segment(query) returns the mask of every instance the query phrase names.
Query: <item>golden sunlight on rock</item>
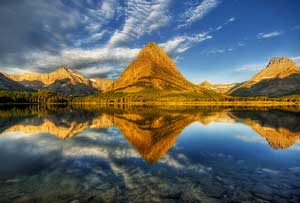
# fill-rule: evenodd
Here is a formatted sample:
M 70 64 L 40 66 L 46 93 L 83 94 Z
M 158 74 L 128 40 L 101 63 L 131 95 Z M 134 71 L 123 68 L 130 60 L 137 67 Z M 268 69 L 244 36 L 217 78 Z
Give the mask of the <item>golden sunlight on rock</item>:
M 86 122 L 82 123 L 73 122 L 66 126 L 55 124 L 53 121 L 45 119 L 42 123 L 36 125 L 34 124 L 23 124 L 15 125 L 5 130 L 4 132 L 22 132 L 27 134 L 48 133 L 57 137 L 61 139 L 65 139 L 70 138 L 78 134 L 90 125 Z
M 113 116 L 114 124 L 118 127 L 125 137 L 138 151 L 143 158 L 149 163 L 154 163 L 164 156 L 164 155 L 175 143 L 176 139 L 180 134 L 184 128 L 194 121 L 193 116 L 187 115 L 181 115 L 173 116 L 169 115 L 161 116 L 156 117 L 150 120 L 136 120 L 136 115 L 130 116 L 126 113 L 125 117 L 122 115 Z M 132 120 L 128 119 L 131 117 L 134 119 Z
M 246 120 L 245 123 L 255 130 L 259 135 L 266 139 L 270 146 L 275 149 L 286 149 L 290 147 L 295 144 L 299 139 L 300 142 L 300 132 L 293 132 L 285 128 L 278 128 L 278 129 L 270 127 L 264 126 L 254 121 L 250 120 Z

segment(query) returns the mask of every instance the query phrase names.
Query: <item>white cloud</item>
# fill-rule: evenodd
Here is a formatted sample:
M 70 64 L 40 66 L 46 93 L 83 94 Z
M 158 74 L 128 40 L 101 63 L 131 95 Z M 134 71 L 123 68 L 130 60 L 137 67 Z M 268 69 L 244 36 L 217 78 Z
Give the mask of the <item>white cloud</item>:
M 126 19 L 122 29 L 115 31 L 110 40 L 109 43 L 111 47 L 117 46 L 117 45 L 131 41 L 139 38 L 145 34 L 148 33 L 148 34 L 168 24 L 169 20 L 170 20 L 167 12 L 170 1 L 168 0 L 155 0 L 151 2 L 150 1 L 136 0 L 129 0 L 127 4 L 127 8 L 125 9 L 125 13 Z
M 75 44 L 77 45 L 75 46 L 80 46 L 84 44 L 93 43 L 100 41 L 108 32 L 107 30 L 103 30 L 103 31 L 93 34 L 87 38 L 83 39 L 81 39 L 77 40 Z
M 81 11 L 81 22 L 83 27 L 81 29 L 85 36 L 79 35 L 77 39 L 74 40 L 74 44 L 79 47 L 84 44 L 91 43 L 96 43 L 105 36 L 104 35 L 110 32 L 109 29 L 110 27 L 108 26 L 111 21 L 117 19 L 121 12 L 120 6 L 118 0 L 105 0 L 98 2 L 88 2 L 88 6 L 83 6 L 82 3 L 77 3 L 77 9 Z
M 238 42 L 238 46 L 241 47 L 245 46 L 245 43 L 241 42 Z
M 260 39 L 264 39 L 276 37 L 284 33 L 281 31 L 273 31 L 275 32 L 265 33 L 261 33 L 257 34 L 257 38 Z
M 60 54 L 54 55 L 48 52 L 38 52 L 30 54 L 26 56 L 27 61 L 29 61 L 28 65 L 32 70 L 37 71 L 47 70 L 49 68 L 53 69 L 58 67 L 62 65 L 66 65 L 75 68 L 75 69 L 79 68 L 82 70 L 84 66 L 86 68 L 108 64 L 123 64 L 134 59 L 138 54 L 140 49 L 120 48 L 112 48 L 104 47 L 100 48 L 91 50 L 73 49 L 67 49 L 63 50 Z
M 58 54 L 54 54 L 50 52 L 40 52 L 28 53 L 25 57 L 27 70 L 41 72 L 48 72 L 55 69 L 60 66 L 66 65 L 75 69 L 88 76 L 99 75 L 109 75 L 115 78 L 126 67 L 129 62 L 135 59 L 141 49 L 141 48 L 109 47 L 109 45 L 105 45 L 100 48 L 86 50 L 78 48 L 68 48 L 64 49 Z M 212 38 L 212 36 L 207 33 L 200 33 L 192 35 L 180 35 L 170 39 L 167 41 L 159 44 L 169 55 L 178 60 L 181 54 L 196 44 Z M 12 67 L 14 71 L 20 73 L 25 72 L 16 67 Z
M 296 62 L 296 63 L 300 63 L 300 56 L 295 56 L 290 58 Z
M 91 76 L 92 77 L 98 75 L 106 75 L 110 73 L 115 70 L 115 67 L 111 66 L 102 66 L 100 67 L 96 66 L 92 66 L 94 67 L 89 67 L 81 69 L 80 72 L 85 75 L 87 76 Z
M 204 0 L 199 4 L 195 6 L 197 7 L 192 7 L 185 12 L 183 16 L 184 20 L 183 24 L 179 25 L 179 28 L 182 27 L 189 25 L 195 22 L 200 20 L 212 10 L 219 4 L 219 1 L 215 0 Z
M 86 26 L 86 30 L 92 33 L 99 31 L 100 29 L 116 16 L 116 14 L 118 11 L 118 1 L 114 0 L 105 0 L 95 5 L 90 5 L 90 8 L 85 8 L 86 10 L 85 14 L 83 15 L 83 19 L 84 23 Z
M 197 43 L 199 43 L 212 38 L 212 36 L 207 33 L 200 33 L 190 36 L 185 35 L 181 36 L 177 36 L 171 39 L 166 42 L 159 44 L 167 53 L 173 56 L 175 55 L 175 56 L 186 51 L 187 50 Z
M 218 26 L 216 29 L 217 31 L 222 29 L 222 26 Z
M 227 20 L 229 21 L 226 22 L 234 22 L 235 20 L 235 18 L 233 17 Z

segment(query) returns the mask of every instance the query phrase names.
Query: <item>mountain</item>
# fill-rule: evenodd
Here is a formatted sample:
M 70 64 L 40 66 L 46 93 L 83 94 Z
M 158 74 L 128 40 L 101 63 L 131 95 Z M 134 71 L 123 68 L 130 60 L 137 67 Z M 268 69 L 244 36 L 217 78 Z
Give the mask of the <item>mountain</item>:
M 169 56 L 154 42 L 149 42 L 140 52 L 137 58 L 132 62 L 128 66 L 118 79 L 116 80 L 108 90 L 108 91 L 115 90 L 125 92 L 138 92 L 149 89 L 160 90 L 192 90 L 199 89 L 198 87 L 185 79 L 177 69 L 175 64 Z
M 5 76 L 4 74 L 0 73 L 0 90 L 11 91 L 34 91 L 33 89 L 25 86 L 20 83 L 17 82 Z
M 248 81 L 247 81 L 232 89 L 229 93 L 234 96 L 266 96 L 275 97 L 294 94 L 300 94 L 300 68 L 296 66 L 295 62 L 293 60 L 286 58 L 280 58 L 276 57 L 272 58 L 266 68 L 261 71 Z
M 205 81 L 201 83 L 197 86 L 201 87 L 211 90 L 215 91 L 219 93 L 225 94 L 226 93 L 236 86 L 238 85 L 238 83 L 222 84 L 211 84 L 210 82 L 206 81 Z
M 48 73 L 27 73 L 19 75 L 12 74 L 8 75 L 11 79 L 19 82 L 28 87 L 38 90 L 44 90 L 58 93 L 62 95 L 69 96 L 83 96 L 93 94 L 103 90 L 107 85 L 107 80 L 101 86 L 101 79 L 95 79 L 91 80 L 82 75 L 78 72 L 66 67 L 61 67 L 56 70 L 52 72 Z
M 109 88 L 112 84 L 114 82 L 110 79 L 104 78 L 93 78 L 89 80 L 92 82 L 92 86 L 97 89 L 101 91 L 104 91 L 108 89 L 108 86 Z
M 300 128 L 299 121 L 300 117 L 299 113 L 292 113 L 287 111 L 279 110 L 250 111 L 236 111 L 232 112 L 232 116 L 236 119 L 237 122 L 241 122 L 247 125 L 257 132 L 261 137 L 265 138 L 271 147 L 275 149 L 286 149 L 292 146 L 300 140 Z
M 151 110 L 145 114 L 134 114 L 130 113 L 126 114 L 121 114 L 115 113 L 111 119 L 121 132 L 131 145 L 132 144 L 136 149 L 139 153 L 147 162 L 152 164 L 156 162 L 163 157 L 174 144 L 175 144 L 177 136 L 181 133 L 184 128 L 194 121 L 193 115 L 185 114 L 164 114 L 158 113 L 150 114 Z
M 0 128 L 0 133 L 17 132 L 22 132 L 26 134 L 38 134 L 45 133 L 50 134 L 57 137 L 61 139 L 65 139 L 73 137 L 83 132 L 87 128 L 110 128 L 113 124 L 109 117 L 104 114 L 98 115 L 92 112 L 82 111 L 67 111 L 62 113 L 50 115 L 43 115 L 42 117 L 43 112 L 40 112 L 39 116 L 30 116 L 25 119 L 17 119 L 13 117 L 9 118 L 10 122 L 4 123 Z

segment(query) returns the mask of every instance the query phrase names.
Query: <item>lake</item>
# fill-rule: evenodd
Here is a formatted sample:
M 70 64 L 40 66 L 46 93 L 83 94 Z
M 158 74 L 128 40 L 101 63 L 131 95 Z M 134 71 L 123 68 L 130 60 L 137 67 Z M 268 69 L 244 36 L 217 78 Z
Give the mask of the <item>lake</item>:
M 241 108 L 193 107 L 164 108 L 160 107 L 83 107 L 51 106 L 1 106 L 0 114 L 0 202 L 57 202 L 181 202 L 300 202 L 300 112 L 296 109 Z

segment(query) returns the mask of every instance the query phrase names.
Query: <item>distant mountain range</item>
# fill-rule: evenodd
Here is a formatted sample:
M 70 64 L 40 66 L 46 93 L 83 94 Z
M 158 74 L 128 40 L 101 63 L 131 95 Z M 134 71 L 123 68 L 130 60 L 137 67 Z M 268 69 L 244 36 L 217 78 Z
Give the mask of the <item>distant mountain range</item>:
M 18 82 L 15 81 L 9 78 L 5 75 L 1 73 L 0 74 L 0 90 L 11 91 L 34 91 L 34 89 L 27 87 Z
M 211 84 L 206 81 L 198 85 L 221 93 L 233 96 L 261 96 L 276 97 L 296 94 L 300 94 L 300 67 L 297 66 L 293 60 L 287 58 L 283 58 L 274 57 L 270 61 L 266 68 L 262 70 L 251 79 L 242 83 L 222 84 L 215 85 Z
M 56 70 L 52 72 L 48 73 L 27 73 L 19 75 L 13 74 L 6 74 L 6 76 L 22 85 L 35 90 L 43 90 L 51 92 L 55 92 L 67 96 L 84 96 L 97 93 L 97 92 L 105 90 L 113 81 L 108 79 L 102 78 L 97 78 L 91 79 L 87 78 L 78 72 L 66 67 L 61 67 Z
M 60 94 L 66 96 L 85 96 L 103 92 L 139 93 L 153 91 L 197 92 L 208 97 L 212 95 L 249 96 L 263 96 L 276 97 L 295 94 L 300 94 L 300 67 L 296 66 L 293 60 L 286 58 L 273 58 L 265 68 L 249 80 L 242 83 L 222 84 L 211 84 L 207 80 L 198 85 L 193 84 L 183 77 L 183 76 L 177 69 L 175 64 L 169 56 L 155 43 L 151 42 L 142 49 L 136 59 L 132 61 L 116 81 L 104 78 L 87 78 L 78 72 L 66 67 L 61 67 L 54 71 L 49 73 L 27 73 L 19 75 L 13 74 L 0 74 L 0 90 L 33 91 L 38 91 L 43 90 Z
M 201 83 L 200 82 L 199 86 L 205 88 L 215 91 L 219 93 L 225 94 L 230 91 L 230 90 L 238 85 L 239 85 L 239 83 L 223 84 L 211 84 L 210 82 L 206 81 L 205 81 Z

